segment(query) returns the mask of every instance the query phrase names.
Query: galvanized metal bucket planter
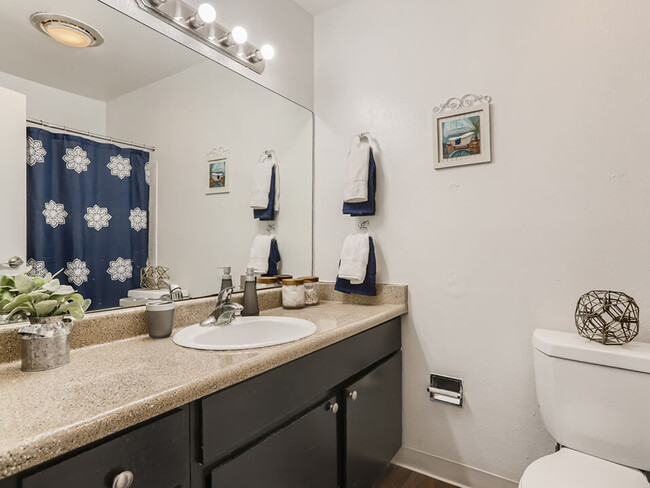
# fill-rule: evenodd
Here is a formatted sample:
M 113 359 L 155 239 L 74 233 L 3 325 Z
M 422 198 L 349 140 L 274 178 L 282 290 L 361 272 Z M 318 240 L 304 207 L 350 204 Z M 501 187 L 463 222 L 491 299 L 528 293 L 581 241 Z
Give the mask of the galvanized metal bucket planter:
M 19 330 L 21 337 L 22 362 L 21 369 L 28 372 L 49 370 L 63 366 L 70 362 L 70 343 L 69 336 L 72 325 L 72 320 L 61 316 L 52 317 L 45 317 L 29 318 L 30 325 L 23 327 Z

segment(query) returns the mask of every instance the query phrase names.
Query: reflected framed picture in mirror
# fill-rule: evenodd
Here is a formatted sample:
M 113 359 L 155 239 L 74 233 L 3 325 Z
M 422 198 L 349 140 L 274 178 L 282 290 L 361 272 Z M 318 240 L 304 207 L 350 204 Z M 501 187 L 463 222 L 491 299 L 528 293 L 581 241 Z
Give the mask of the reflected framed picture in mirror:
M 206 194 L 212 194 L 229 193 L 230 183 L 230 178 L 227 169 L 227 157 L 224 155 L 208 155 L 207 163 L 208 167 L 207 176 L 207 185 Z

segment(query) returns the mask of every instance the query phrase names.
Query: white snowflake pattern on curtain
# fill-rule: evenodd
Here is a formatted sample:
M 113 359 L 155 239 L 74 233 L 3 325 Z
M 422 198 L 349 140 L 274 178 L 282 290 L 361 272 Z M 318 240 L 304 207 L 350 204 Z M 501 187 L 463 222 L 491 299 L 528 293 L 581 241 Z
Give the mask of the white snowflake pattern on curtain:
M 151 179 L 151 171 L 150 162 L 146 162 L 144 166 L 145 176 L 145 180 L 148 185 L 150 185 Z
M 104 207 L 100 207 L 96 204 L 92 207 L 87 207 L 87 212 L 84 217 L 87 222 L 88 228 L 93 228 L 98 231 L 109 226 L 109 220 L 113 217 L 108 213 L 108 209 Z
M 121 179 L 123 179 L 130 176 L 131 171 L 132 167 L 128 158 L 125 158 L 120 155 L 110 157 L 110 162 L 106 165 L 110 170 L 111 175 L 116 176 Z
M 147 228 L 147 211 L 143 210 L 138 207 L 134 209 L 130 210 L 129 220 L 131 224 L 131 228 L 135 230 L 135 231 L 139 231 Z
M 86 262 L 79 259 L 80 258 L 75 258 L 72 262 L 68 262 L 66 270 L 63 272 L 68 276 L 68 280 L 78 286 L 82 285 L 83 283 L 88 281 L 88 275 L 90 274 L 90 270 L 87 267 Z
M 132 263 L 130 259 L 126 259 L 119 257 L 115 260 L 109 262 L 109 267 L 106 272 L 111 276 L 111 280 L 123 282 L 132 277 Z
M 26 153 L 27 159 L 27 165 L 33 166 L 37 163 L 44 163 L 47 152 L 44 148 L 42 141 L 33 139 L 32 137 L 27 137 L 27 149 Z
M 32 267 L 28 273 L 29 276 L 38 276 L 43 278 L 47 275 L 48 271 L 45 265 L 45 261 L 38 261 L 31 257 L 27 262 L 27 266 Z
M 45 203 L 45 208 L 42 213 L 45 217 L 46 220 L 46 224 L 50 225 L 52 228 L 56 228 L 57 226 L 65 224 L 65 219 L 68 215 L 64 208 L 64 204 L 59 204 L 52 200 L 48 201 L 50 202 Z
M 68 148 L 66 150 L 66 154 L 62 158 L 66 164 L 66 168 L 73 170 L 79 174 L 82 172 L 87 171 L 87 167 L 91 162 L 87 156 L 87 152 L 83 150 L 80 146 L 77 146 L 72 149 Z

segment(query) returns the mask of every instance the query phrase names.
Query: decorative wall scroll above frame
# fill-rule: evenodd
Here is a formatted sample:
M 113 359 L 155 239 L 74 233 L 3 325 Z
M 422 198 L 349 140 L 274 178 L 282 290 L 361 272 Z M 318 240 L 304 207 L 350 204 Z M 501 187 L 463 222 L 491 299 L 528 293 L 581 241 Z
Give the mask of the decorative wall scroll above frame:
M 490 105 L 491 97 L 468 94 L 460 98 L 452 98 L 433 109 L 434 115 L 435 169 L 491 162 Z
M 207 154 L 207 167 L 206 178 L 207 176 L 206 194 L 212 194 L 229 193 L 230 183 L 230 177 L 227 171 L 227 159 L 231 151 L 222 147 L 211 149 L 211 151 Z

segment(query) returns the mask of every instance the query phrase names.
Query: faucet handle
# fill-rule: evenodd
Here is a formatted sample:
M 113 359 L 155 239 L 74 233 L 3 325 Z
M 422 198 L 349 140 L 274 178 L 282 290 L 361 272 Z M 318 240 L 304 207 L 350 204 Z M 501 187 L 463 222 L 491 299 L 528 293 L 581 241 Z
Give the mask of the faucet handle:
M 220 292 L 217 298 L 217 305 L 220 305 L 226 303 L 230 303 L 231 299 L 232 292 L 234 291 L 235 287 L 236 286 L 230 286 L 220 291 Z

